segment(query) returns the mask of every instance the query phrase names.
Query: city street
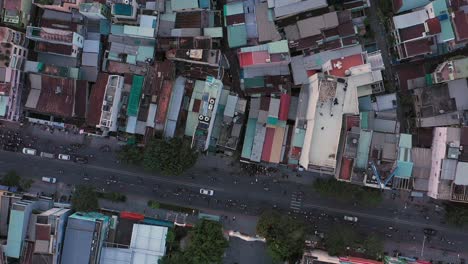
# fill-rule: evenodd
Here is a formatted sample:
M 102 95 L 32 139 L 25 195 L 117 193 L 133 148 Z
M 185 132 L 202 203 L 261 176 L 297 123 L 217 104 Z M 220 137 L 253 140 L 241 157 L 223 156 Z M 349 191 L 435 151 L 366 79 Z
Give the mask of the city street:
M 451 261 L 456 262 L 456 258 L 468 258 L 466 243 L 468 236 L 467 230 L 458 230 L 443 224 L 443 212 L 435 211 L 436 205 L 431 203 L 412 202 L 403 195 L 395 200 L 387 199 L 375 209 L 351 203 L 343 203 L 321 197 L 314 193 L 309 185 L 300 184 L 280 177 L 266 176 L 253 177 L 241 174 L 237 166 L 232 166 L 229 161 L 213 156 L 202 156 L 196 166 L 183 176 L 166 176 L 149 174 L 141 169 L 117 163 L 115 159 L 116 142 L 110 143 L 112 152 L 101 152 L 100 145 L 92 142 L 106 139 L 86 139 L 81 141 L 85 146 L 78 148 L 72 148 L 64 142 L 60 142 L 60 133 L 54 132 L 57 141 L 36 137 L 33 147 L 38 149 L 45 148 L 49 151 L 70 151 L 77 155 L 88 155 L 89 164 L 80 164 L 72 162 L 27 155 L 17 152 L 0 151 L 0 171 L 16 170 L 21 176 L 34 179 L 38 185 L 43 176 L 57 178 L 57 185 L 41 183 L 45 193 L 57 192 L 61 195 L 68 195 L 74 185 L 88 183 L 103 191 L 114 191 L 124 193 L 129 197 L 137 197 L 142 207 L 150 199 L 168 203 L 181 205 L 226 215 L 257 216 L 264 210 L 274 208 L 303 219 L 311 224 L 316 231 L 325 233 L 336 225 L 351 224 L 343 220 L 344 216 L 356 216 L 360 220 L 352 227 L 366 234 L 374 233 L 385 239 L 387 253 L 392 254 L 395 249 L 405 255 L 421 258 L 421 252 L 424 259 Z M 243 228 L 241 223 L 229 227 L 253 236 L 255 218 L 251 218 L 250 228 Z M 431 228 L 438 231 L 433 237 L 424 239 L 423 228 Z M 200 188 L 213 190 L 215 195 L 209 196 L 200 194 Z M 422 252 L 423 241 L 426 249 Z M 129 210 L 134 202 L 130 201 Z M 29 139 L 35 137 L 28 134 Z M 58 147 L 55 143 L 64 145 Z

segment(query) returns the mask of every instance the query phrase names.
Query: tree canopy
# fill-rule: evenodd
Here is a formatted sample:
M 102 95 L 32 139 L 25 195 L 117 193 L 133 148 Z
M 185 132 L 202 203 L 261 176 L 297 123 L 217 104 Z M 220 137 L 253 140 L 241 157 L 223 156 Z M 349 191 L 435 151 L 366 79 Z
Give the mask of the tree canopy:
M 121 149 L 117 152 L 118 158 L 118 159 L 126 163 L 135 165 L 140 164 L 143 158 L 143 149 L 135 145 L 125 145 L 121 147 Z
M 381 203 L 383 199 L 380 190 L 368 188 L 346 183 L 338 181 L 334 179 L 317 179 L 313 185 L 314 190 L 323 196 L 327 196 L 344 202 L 355 201 L 363 205 L 370 206 L 375 206 Z
M 189 244 L 185 251 L 174 251 L 164 257 L 160 262 L 160 264 L 177 264 L 181 263 L 190 264 L 211 264 L 222 263 L 223 254 L 228 245 L 227 240 L 223 237 L 222 226 L 220 223 L 206 220 L 201 220 L 189 233 Z
M 27 191 L 32 185 L 34 181 L 31 179 L 26 179 L 17 174 L 17 172 L 13 170 L 9 171 L 8 171 L 2 179 L 1 184 L 4 185 L 12 187 L 16 187 L 21 191 Z
M 77 186 L 75 191 L 72 196 L 71 203 L 72 203 L 72 207 L 75 211 L 79 211 L 86 212 L 95 211 L 99 208 L 98 197 L 97 193 L 96 192 L 92 186 L 88 185 L 80 185 L 78 186 Z
M 197 159 L 198 155 L 190 146 L 189 142 L 179 138 L 173 138 L 168 140 L 160 139 L 155 139 L 149 142 L 145 148 L 143 162 L 145 168 L 151 171 L 161 172 L 167 175 L 179 175 L 194 165 Z
M 332 227 L 325 237 L 325 245 L 329 254 L 333 256 L 347 255 L 349 252 L 347 251 L 356 251 L 361 248 L 363 254 L 370 258 L 377 259 L 381 258 L 383 253 L 383 243 L 381 239 L 373 233 L 368 236 L 362 236 L 349 226 L 343 225 L 338 225 L 333 227 Z
M 459 204 L 451 203 L 447 202 L 445 205 L 445 218 L 448 223 L 453 225 L 456 226 L 462 227 L 467 225 L 468 223 L 468 205 L 464 204 Z
M 10 170 L 12 171 L 8 171 L 2 179 L 2 185 L 4 185 L 12 187 L 17 187 L 19 186 L 21 181 L 21 177 L 15 172 L 17 171 Z
M 273 258 L 278 261 L 290 261 L 292 263 L 300 257 L 303 251 L 305 236 L 305 229 L 303 224 L 299 221 L 293 219 L 286 215 L 283 215 L 276 211 L 266 211 L 261 215 L 256 228 L 258 234 L 266 238 L 268 250 Z

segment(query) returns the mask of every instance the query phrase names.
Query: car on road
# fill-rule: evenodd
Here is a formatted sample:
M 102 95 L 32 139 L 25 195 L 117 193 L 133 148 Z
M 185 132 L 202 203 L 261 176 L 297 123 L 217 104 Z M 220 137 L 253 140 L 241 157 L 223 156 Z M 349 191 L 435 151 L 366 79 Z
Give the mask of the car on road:
M 51 183 L 55 184 L 57 180 L 55 179 L 57 178 L 51 177 L 42 177 L 42 181 L 44 182 Z
M 53 158 L 51 159 L 55 158 L 55 154 L 52 153 L 42 152 L 40 154 L 41 157 L 49 158 Z
M 358 218 L 353 216 L 344 216 L 344 219 L 345 221 L 356 222 L 358 221 Z
M 437 232 L 437 231 L 431 228 L 426 228 L 424 229 L 424 233 L 425 235 L 429 235 L 431 236 L 436 234 Z
M 76 156 L 74 161 L 77 163 L 83 164 L 87 164 L 88 163 L 88 159 L 85 157 L 80 156 Z
M 204 188 L 200 189 L 200 194 L 212 196 L 214 195 L 214 191 L 213 190 L 203 189 Z
M 23 154 L 30 155 L 36 155 L 37 151 L 36 149 L 28 148 L 23 148 L 22 151 Z
M 58 157 L 58 159 L 63 160 L 68 160 L 66 161 L 71 160 L 71 156 L 66 154 L 59 154 Z

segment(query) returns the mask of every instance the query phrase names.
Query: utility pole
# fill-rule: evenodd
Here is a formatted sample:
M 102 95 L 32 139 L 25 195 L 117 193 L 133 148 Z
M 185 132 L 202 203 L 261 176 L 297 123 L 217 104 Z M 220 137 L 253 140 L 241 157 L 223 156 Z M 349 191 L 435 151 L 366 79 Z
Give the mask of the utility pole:
M 420 256 L 423 257 L 424 251 L 425 242 L 427 237 L 426 236 L 425 234 L 423 240 L 422 245 L 421 252 Z

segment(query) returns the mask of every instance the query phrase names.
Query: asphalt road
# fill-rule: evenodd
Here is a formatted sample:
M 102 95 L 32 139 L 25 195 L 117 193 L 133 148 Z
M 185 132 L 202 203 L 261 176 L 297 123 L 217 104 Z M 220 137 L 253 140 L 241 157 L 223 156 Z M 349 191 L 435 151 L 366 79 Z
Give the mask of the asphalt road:
M 425 245 L 428 249 L 424 255 L 436 260 L 446 254 L 453 256 L 467 258 L 468 251 L 466 247 L 468 236 L 468 231 L 454 229 L 443 224 L 443 212 L 435 212 L 433 203 L 422 205 L 399 199 L 394 200 L 386 199 L 379 207 L 371 208 L 351 203 L 342 203 L 321 197 L 314 193 L 309 186 L 282 179 L 265 176 L 256 178 L 241 174 L 236 166 L 212 166 L 218 161 L 209 157 L 202 157 L 197 165 L 183 176 L 174 177 L 149 174 L 141 169 L 116 163 L 115 151 L 103 153 L 99 151 L 99 145 L 86 141 L 87 146 L 80 149 L 72 149 L 63 142 L 70 139 L 73 135 L 51 134 L 47 132 L 35 140 L 32 135 L 24 136 L 23 144 L 30 144 L 40 151 L 73 153 L 83 155 L 93 155 L 89 164 L 79 164 L 72 162 L 26 155 L 21 153 L 0 151 L 0 171 L 16 170 L 22 176 L 32 178 L 38 183 L 43 176 L 58 178 L 58 185 L 42 184 L 44 192 L 58 191 L 67 195 L 72 186 L 85 183 L 91 184 L 98 189 L 106 191 L 115 191 L 168 203 L 233 214 L 258 215 L 262 210 L 274 208 L 306 220 L 319 232 L 325 232 L 337 225 L 352 224 L 343 220 L 344 215 L 355 216 L 360 219 L 353 227 L 365 234 L 374 233 L 385 238 L 388 252 L 397 249 L 407 254 L 419 255 L 424 237 L 423 228 L 432 228 L 438 231 L 437 236 L 425 240 Z M 206 196 L 199 193 L 200 188 L 215 190 L 213 196 Z M 118 146 L 112 145 L 112 149 L 116 150 Z
M 306 218 L 320 232 L 325 232 L 337 224 L 351 224 L 343 220 L 344 215 L 356 216 L 360 220 L 353 226 L 364 233 L 375 233 L 397 243 L 395 247 L 404 242 L 412 244 L 415 251 L 420 249 L 422 241 L 424 237 L 423 228 L 432 228 L 438 231 L 437 237 L 426 242 L 426 247 L 459 254 L 466 255 L 466 241 L 468 237 L 468 232 L 461 230 L 457 230 L 438 224 L 435 217 L 427 220 L 423 217 L 418 217 L 418 212 L 394 211 L 390 212 L 384 208 L 365 208 L 339 204 L 307 194 L 304 188 L 294 183 L 288 182 L 275 183 L 262 179 L 257 183 L 250 177 L 236 177 L 236 185 L 229 174 L 224 177 L 217 172 L 217 181 L 205 172 L 192 171 L 196 178 L 185 177 L 177 178 L 150 175 L 141 171 L 103 166 L 96 164 L 91 160 L 90 164 L 81 165 L 73 162 L 50 159 L 10 152 L 0 151 L 0 171 L 6 171 L 14 169 L 21 175 L 39 181 L 43 176 L 56 177 L 58 182 L 74 185 L 85 183 L 91 183 L 98 189 L 139 195 L 164 202 L 222 211 L 242 213 L 253 215 L 257 215 L 264 209 L 275 207 L 285 212 L 292 212 L 298 208 L 299 214 L 291 213 L 296 217 Z M 199 188 L 213 189 L 215 193 L 212 197 L 199 194 Z M 268 186 L 268 191 L 264 190 L 264 186 Z

